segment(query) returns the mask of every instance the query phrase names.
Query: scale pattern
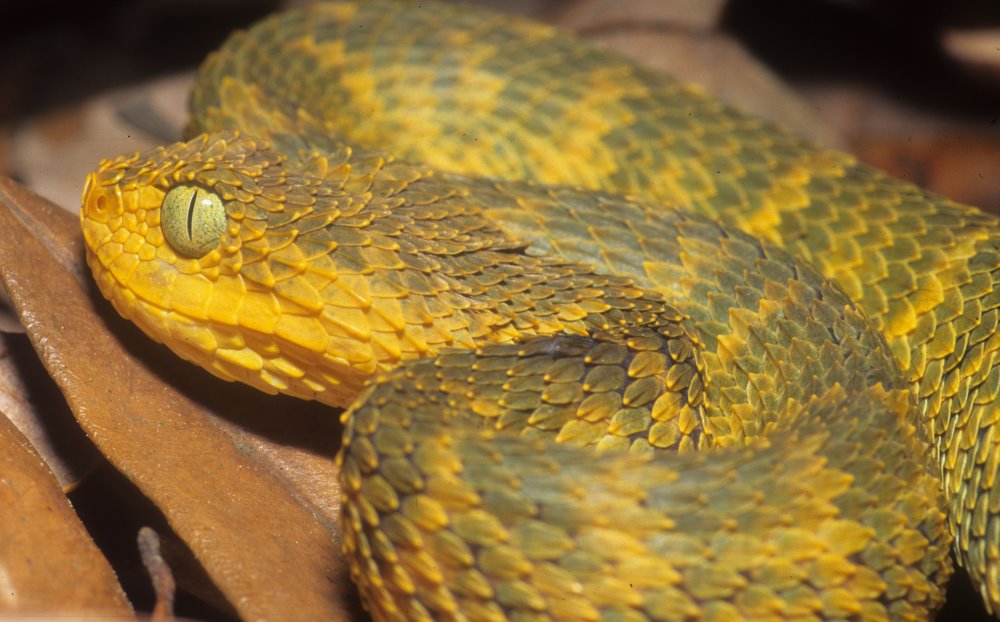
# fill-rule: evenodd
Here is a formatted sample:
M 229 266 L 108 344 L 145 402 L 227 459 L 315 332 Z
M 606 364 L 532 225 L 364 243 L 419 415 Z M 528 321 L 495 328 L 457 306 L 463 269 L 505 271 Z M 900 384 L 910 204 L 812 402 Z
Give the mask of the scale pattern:
M 996 395 L 998 224 L 992 216 L 923 192 L 726 106 L 689 87 L 534 23 L 444 5 L 382 2 L 325 4 L 277 15 L 229 41 L 204 64 L 192 101 L 192 141 L 108 161 L 87 181 L 82 219 L 89 261 L 103 294 L 147 333 L 218 376 L 349 408 L 341 456 L 346 550 L 366 604 L 377 619 L 920 619 L 940 604 L 952 545 L 993 610 L 1000 605 L 1000 506 L 993 486 L 997 470 Z M 194 184 L 221 197 L 228 223 L 218 245 L 201 258 L 184 258 L 163 241 L 160 202 L 177 184 Z

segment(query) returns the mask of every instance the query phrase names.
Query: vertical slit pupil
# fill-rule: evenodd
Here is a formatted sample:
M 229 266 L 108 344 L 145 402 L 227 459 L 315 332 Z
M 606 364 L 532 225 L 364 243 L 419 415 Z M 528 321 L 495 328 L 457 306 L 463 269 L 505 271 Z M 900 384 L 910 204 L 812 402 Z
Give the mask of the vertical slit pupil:
M 193 239 L 193 218 L 198 194 L 198 190 L 194 189 L 188 206 L 187 219 L 187 230 L 189 239 Z

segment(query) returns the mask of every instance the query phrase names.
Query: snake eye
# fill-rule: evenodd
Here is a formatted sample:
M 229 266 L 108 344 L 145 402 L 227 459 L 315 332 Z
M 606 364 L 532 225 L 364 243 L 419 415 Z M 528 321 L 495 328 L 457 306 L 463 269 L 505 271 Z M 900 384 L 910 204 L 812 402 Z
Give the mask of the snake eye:
M 199 258 L 206 254 L 216 246 L 226 228 L 226 212 L 221 198 L 216 194 L 202 187 L 193 185 L 179 185 L 168 191 L 161 204 L 161 229 L 169 245 L 180 255 L 191 258 Z

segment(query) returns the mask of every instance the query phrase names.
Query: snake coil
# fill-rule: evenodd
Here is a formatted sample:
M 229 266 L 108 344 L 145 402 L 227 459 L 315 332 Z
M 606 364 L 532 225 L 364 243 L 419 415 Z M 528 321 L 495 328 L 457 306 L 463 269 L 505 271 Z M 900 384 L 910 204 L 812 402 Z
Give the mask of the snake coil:
M 277 15 L 232 38 L 205 62 L 192 98 L 189 141 L 107 161 L 88 179 L 81 218 L 91 268 L 103 294 L 146 333 L 217 376 L 347 408 L 341 454 L 344 548 L 367 607 L 377 620 L 925 619 L 941 603 L 952 548 L 994 612 L 1000 605 L 1000 499 L 997 422 L 1000 228 L 993 216 L 924 192 L 711 99 L 696 90 L 535 23 L 447 5 L 379 1 L 319 4 Z

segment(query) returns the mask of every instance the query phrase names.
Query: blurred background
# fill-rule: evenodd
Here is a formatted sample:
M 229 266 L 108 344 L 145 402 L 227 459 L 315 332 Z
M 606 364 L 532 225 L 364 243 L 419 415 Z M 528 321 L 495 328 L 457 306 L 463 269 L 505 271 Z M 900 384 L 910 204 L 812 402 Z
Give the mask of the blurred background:
M 639 0 L 627 3 L 604 0 L 479 0 L 481 4 L 542 19 L 619 48 L 647 62 L 705 86 L 726 99 L 782 122 L 831 146 L 848 150 L 877 166 L 929 188 L 988 209 L 1000 209 L 1000 193 L 994 172 L 1000 169 L 1000 7 L 990 0 L 962 0 L 946 3 L 923 0 Z M 231 31 L 294 2 L 271 0 L 106 0 L 68 5 L 53 1 L 8 0 L 0 5 L 0 173 L 16 177 L 68 208 L 75 209 L 82 176 L 98 159 L 175 138 L 183 117 L 189 77 L 199 61 Z
M 733 103 L 779 122 L 832 147 L 848 151 L 898 177 L 996 213 L 1000 206 L 1000 6 L 993 0 L 958 0 L 950 3 L 915 0 L 618 0 L 482 0 L 478 3 L 548 21 L 703 86 Z M 47 0 L 8 0 L 0 5 L 0 174 L 13 177 L 67 209 L 76 211 L 84 176 L 100 159 L 177 139 L 184 118 L 187 91 L 199 61 L 229 33 L 291 3 L 274 0 L 102 0 L 71 4 Z M 98 468 L 97 475 L 76 486 L 71 499 L 91 532 L 112 561 L 133 601 L 143 610 L 152 597 L 134 550 L 134 534 L 149 510 L 134 490 L 108 467 Z M 939 620 L 987 619 L 977 597 L 959 575 Z M 104 509 L 130 496 L 135 516 L 118 512 L 111 521 Z M 192 616 L 214 618 L 219 613 L 192 603 L 187 610 Z M 17 342 L 8 340 L 4 356 L 30 357 Z

